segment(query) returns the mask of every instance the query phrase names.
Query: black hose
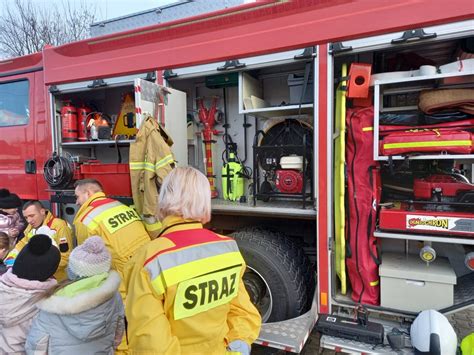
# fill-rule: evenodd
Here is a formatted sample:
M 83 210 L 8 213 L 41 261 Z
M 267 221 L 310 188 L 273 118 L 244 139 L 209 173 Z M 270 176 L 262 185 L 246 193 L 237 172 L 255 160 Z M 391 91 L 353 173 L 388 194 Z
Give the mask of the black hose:
M 73 180 L 74 172 L 72 164 L 69 160 L 54 153 L 53 152 L 53 156 L 46 161 L 44 165 L 44 177 L 46 181 L 51 188 L 61 189 L 65 188 L 69 186 Z
M 223 99 L 224 117 L 224 126 L 223 124 L 224 130 L 224 136 L 226 137 L 230 137 L 228 134 L 228 130 L 229 126 L 227 116 L 227 110 L 226 93 L 226 89 L 227 88 L 223 87 Z M 227 148 L 226 146 L 225 153 L 225 160 L 228 161 L 228 153 Z
M 244 158 L 242 161 L 242 163 L 245 163 L 247 160 L 247 153 L 248 155 L 247 148 L 247 128 L 251 126 L 251 125 L 247 123 L 247 116 L 248 115 L 244 114 L 244 125 L 243 123 L 244 131 Z

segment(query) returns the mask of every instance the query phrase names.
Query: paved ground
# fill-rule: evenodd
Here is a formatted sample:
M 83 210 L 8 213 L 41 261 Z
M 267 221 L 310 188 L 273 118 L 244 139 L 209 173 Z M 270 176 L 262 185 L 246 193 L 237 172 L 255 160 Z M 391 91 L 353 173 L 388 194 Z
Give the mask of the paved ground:
M 305 345 L 305 346 L 300 354 L 305 355 L 317 355 L 319 352 L 319 335 L 317 332 L 313 331 Z M 292 354 L 287 352 L 280 350 L 273 349 L 265 347 L 253 345 L 252 348 L 252 355 L 279 355 Z M 336 352 L 325 349 L 322 353 L 324 355 L 334 355 Z

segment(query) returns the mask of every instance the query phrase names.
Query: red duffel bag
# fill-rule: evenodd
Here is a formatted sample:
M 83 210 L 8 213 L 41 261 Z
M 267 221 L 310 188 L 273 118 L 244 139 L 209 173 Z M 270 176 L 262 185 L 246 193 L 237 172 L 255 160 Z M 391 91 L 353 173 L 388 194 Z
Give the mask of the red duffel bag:
M 414 129 L 434 129 L 467 130 L 474 130 L 474 118 L 471 118 L 458 121 L 446 122 L 435 124 L 430 125 L 410 126 L 388 125 L 379 125 L 379 132 L 380 136 L 385 136 L 389 134 L 397 132 L 401 132 Z
M 440 153 L 463 154 L 470 154 L 473 148 L 473 140 L 472 133 L 466 131 L 450 129 L 415 129 L 406 131 L 391 133 L 384 137 L 380 143 L 380 150 L 384 156 L 414 153 Z
M 348 212 L 346 222 L 346 262 L 348 274 L 352 289 L 352 299 L 356 302 L 364 304 L 379 305 L 379 282 L 378 267 L 380 263 L 377 247 L 377 241 L 374 236 L 377 208 L 381 190 L 380 176 L 377 162 L 373 160 L 373 132 L 372 128 L 374 119 L 373 107 L 349 109 L 346 118 L 347 135 L 346 154 L 348 185 Z

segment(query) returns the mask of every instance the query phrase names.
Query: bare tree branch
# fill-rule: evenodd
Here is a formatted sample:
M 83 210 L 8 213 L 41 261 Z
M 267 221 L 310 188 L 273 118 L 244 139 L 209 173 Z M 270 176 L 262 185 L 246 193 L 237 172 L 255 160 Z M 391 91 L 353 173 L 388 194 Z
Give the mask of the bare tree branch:
M 85 1 L 81 1 L 78 6 L 73 6 L 70 0 L 63 0 L 61 6 L 44 8 L 33 4 L 31 0 L 15 0 L 13 3 L 9 2 L 3 2 L 3 15 L 0 15 L 0 55 L 6 58 L 20 56 L 37 52 L 42 50 L 45 45 L 49 44 L 55 46 L 83 39 L 89 37 L 89 25 L 95 21 L 97 8 L 88 6 Z

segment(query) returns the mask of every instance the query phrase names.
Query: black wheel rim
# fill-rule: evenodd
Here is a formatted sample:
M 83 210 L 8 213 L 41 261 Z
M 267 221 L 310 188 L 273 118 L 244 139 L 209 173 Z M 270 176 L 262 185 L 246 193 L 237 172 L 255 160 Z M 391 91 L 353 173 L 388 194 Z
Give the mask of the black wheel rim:
M 243 277 L 244 284 L 252 302 L 258 310 L 261 316 L 264 323 L 269 319 L 272 312 L 273 306 L 273 299 L 271 291 L 266 281 L 261 274 L 251 267 L 247 265 L 247 269 Z

